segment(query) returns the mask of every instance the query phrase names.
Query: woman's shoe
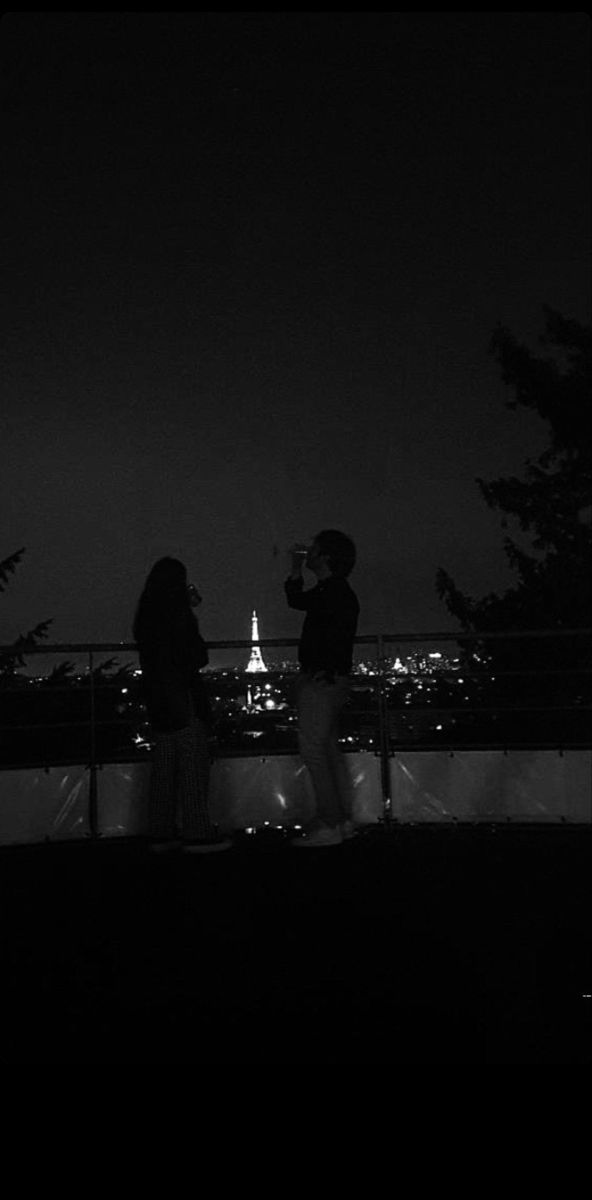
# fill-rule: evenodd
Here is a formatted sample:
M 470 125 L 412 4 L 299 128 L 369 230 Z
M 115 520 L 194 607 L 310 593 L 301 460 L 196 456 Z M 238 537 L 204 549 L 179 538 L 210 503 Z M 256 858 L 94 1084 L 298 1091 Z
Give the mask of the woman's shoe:
M 159 854 L 179 849 L 181 845 L 180 841 L 177 839 L 170 839 L 167 841 L 156 842 L 151 842 L 150 849 L 151 853 Z
M 232 842 L 230 839 L 218 838 L 213 839 L 207 839 L 184 842 L 182 848 L 184 853 L 207 853 L 225 850 L 232 846 Z

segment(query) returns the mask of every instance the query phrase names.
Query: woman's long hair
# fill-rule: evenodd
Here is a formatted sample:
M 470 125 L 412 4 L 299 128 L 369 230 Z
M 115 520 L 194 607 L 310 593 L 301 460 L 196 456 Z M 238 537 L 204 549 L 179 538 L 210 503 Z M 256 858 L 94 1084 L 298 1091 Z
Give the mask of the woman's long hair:
M 171 557 L 164 557 L 156 562 L 149 573 L 138 603 L 133 625 L 133 636 L 140 650 L 148 648 L 170 632 L 180 633 L 198 626 L 189 601 L 187 589 L 187 570 L 183 563 Z

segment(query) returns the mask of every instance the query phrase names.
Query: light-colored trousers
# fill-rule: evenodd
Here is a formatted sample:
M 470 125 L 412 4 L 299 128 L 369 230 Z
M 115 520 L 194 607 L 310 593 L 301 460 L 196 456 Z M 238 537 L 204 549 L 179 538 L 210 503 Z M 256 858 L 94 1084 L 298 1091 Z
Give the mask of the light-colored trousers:
M 296 696 L 298 717 L 299 748 L 303 760 L 310 774 L 315 798 L 317 819 L 325 825 L 335 826 L 352 817 L 352 783 L 345 757 L 339 748 L 338 739 L 339 716 L 349 694 L 349 676 L 336 676 L 335 684 L 316 680 L 304 672 L 298 679 Z

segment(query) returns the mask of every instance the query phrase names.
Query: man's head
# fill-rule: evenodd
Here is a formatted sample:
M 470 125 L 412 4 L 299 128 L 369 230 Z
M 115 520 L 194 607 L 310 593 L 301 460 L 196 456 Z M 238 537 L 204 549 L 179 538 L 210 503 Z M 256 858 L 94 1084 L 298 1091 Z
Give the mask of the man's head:
M 354 567 L 356 559 L 355 545 L 351 539 L 341 532 L 336 530 L 324 530 L 315 537 L 309 550 L 306 561 L 307 567 L 315 573 L 318 578 L 325 578 L 331 575 L 346 578 Z

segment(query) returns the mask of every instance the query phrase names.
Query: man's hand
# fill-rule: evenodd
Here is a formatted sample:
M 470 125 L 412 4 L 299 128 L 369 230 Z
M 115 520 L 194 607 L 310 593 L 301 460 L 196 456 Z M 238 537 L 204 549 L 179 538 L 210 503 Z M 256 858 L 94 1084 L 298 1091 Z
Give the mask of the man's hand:
M 308 547 L 302 543 L 295 543 L 289 548 L 289 553 L 291 557 L 291 577 L 295 579 L 301 577 L 302 572 L 302 568 L 305 562 L 308 551 Z

